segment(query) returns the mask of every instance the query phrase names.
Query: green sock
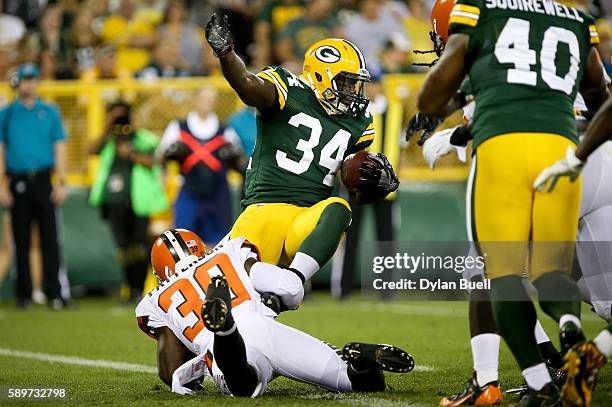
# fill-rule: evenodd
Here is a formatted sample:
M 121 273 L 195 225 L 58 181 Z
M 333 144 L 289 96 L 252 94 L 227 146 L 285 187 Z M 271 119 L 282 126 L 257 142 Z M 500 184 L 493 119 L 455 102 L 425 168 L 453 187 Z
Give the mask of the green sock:
M 491 297 L 493 314 L 499 333 L 503 337 L 522 370 L 543 362 L 539 352 L 534 332 L 537 317 L 535 309 L 523 285 L 521 277 L 513 275 L 491 280 Z M 510 292 L 514 301 L 497 300 L 501 298 L 507 298 Z
M 543 275 L 533 282 L 538 292 L 539 298 L 539 303 L 543 311 L 557 322 L 559 322 L 560 317 L 565 314 L 571 314 L 580 317 L 580 312 L 581 298 L 578 287 L 568 274 L 560 271 L 547 273 Z
M 326 207 L 313 230 L 305 239 L 299 247 L 298 252 L 302 252 L 315 259 L 321 267 L 330 260 L 334 253 L 344 232 L 350 224 L 351 218 L 351 212 L 346 206 L 340 203 L 333 203 Z

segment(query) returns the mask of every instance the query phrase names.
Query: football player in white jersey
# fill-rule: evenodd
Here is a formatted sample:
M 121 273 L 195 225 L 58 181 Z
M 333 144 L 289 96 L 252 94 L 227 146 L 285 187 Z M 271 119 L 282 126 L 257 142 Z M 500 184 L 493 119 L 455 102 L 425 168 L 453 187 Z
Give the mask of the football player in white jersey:
M 205 248 L 199 237 L 188 231 L 167 231 L 157 239 L 152 250 L 152 263 L 160 284 L 143 299 L 135 310 L 139 326 L 146 334 L 158 340 L 158 367 L 160 378 L 175 392 L 182 394 L 193 394 L 202 378 L 209 375 L 222 393 L 236 396 L 255 397 L 263 394 L 272 378 L 282 376 L 339 391 L 382 391 L 385 387 L 383 371 L 404 373 L 413 369 L 415 363 L 409 354 L 394 346 L 357 343 L 349 343 L 339 352 L 327 344 L 307 334 L 277 322 L 272 317 L 277 315 L 262 303 L 260 295 L 254 287 L 252 273 L 262 266 L 256 249 L 243 238 L 229 240 L 204 256 Z M 267 288 L 282 296 L 292 284 L 291 272 L 281 268 L 274 281 L 278 288 L 269 283 Z

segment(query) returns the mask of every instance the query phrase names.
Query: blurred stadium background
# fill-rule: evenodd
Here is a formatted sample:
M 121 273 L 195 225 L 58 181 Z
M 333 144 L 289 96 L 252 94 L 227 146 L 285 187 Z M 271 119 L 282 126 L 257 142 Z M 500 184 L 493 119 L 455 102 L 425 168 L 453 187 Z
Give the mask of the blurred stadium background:
M 59 106 L 68 135 L 69 198 L 62 208 L 62 250 L 75 296 L 118 287 L 122 280 L 109 230 L 97 211 L 87 205 L 87 193 L 97 169 L 97 159 L 87 154 L 88 144 L 103 132 L 105 105 L 122 98 L 132 104 L 136 126 L 145 128 L 160 136 L 169 122 L 186 114 L 197 89 L 208 85 L 219 90 L 217 113 L 222 122 L 243 106 L 220 74 L 216 61 L 203 39 L 202 28 L 213 11 L 229 15 L 236 35 L 237 49 L 254 71 L 270 64 L 281 64 L 298 74 L 301 69 L 299 52 L 304 45 L 330 35 L 341 35 L 367 48 L 374 61 L 369 67 L 383 74 L 384 93 L 391 109 L 395 109 L 399 122 L 394 124 L 396 131 L 388 150 L 400 151 L 398 172 L 403 182 L 396 201 L 395 231 L 397 240 L 464 240 L 464 187 L 468 166 L 451 157 L 441 160 L 435 172 L 426 167 L 417 145 L 403 143 L 402 129 L 415 111 L 415 96 L 428 68 L 414 66 L 413 62 L 432 62 L 432 55 L 415 55 L 412 50 L 431 50 L 429 14 L 434 0 L 219 0 L 201 1 L 128 0 L 0 0 L 0 108 L 16 96 L 7 81 L 20 63 L 34 62 L 40 65 L 42 79 L 39 91 L 42 98 Z M 578 2 L 598 17 L 602 55 L 609 73 L 612 69 L 610 58 L 612 50 L 611 1 Z M 0 208 L 0 294 L 2 299 L 12 298 L 10 242 L 5 213 Z M 169 199 L 173 202 L 180 184 L 178 167 L 169 165 L 165 178 Z M 360 44 L 367 21 L 387 27 L 372 44 Z M 152 237 L 173 224 L 171 211 L 155 218 L 150 231 Z M 234 217 L 238 215 L 241 180 L 238 173 L 232 173 Z M 368 212 L 361 245 L 374 240 L 372 215 Z M 326 287 L 330 284 L 328 266 L 315 280 L 315 286 Z M 461 116 L 449 118 L 449 124 L 460 122 Z

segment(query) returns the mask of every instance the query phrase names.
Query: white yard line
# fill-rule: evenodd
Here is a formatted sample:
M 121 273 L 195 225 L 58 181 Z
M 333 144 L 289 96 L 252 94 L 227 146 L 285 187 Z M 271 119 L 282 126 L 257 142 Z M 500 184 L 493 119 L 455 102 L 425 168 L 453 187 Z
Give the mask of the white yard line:
M 86 366 L 98 368 L 106 368 L 118 370 L 157 374 L 157 368 L 151 366 L 122 362 L 99 359 L 89 359 L 73 356 L 56 355 L 36 352 L 22 351 L 4 348 L 0 348 L 0 356 L 5 356 L 30 359 L 42 361 Z M 414 368 L 414 372 L 430 372 L 435 370 L 432 366 L 419 365 Z
M 359 406 L 365 406 L 369 407 L 373 406 L 378 407 L 417 407 L 426 406 L 423 404 L 411 404 L 404 400 L 393 400 L 376 397 L 372 397 L 360 395 L 356 395 L 351 393 L 339 393 L 335 394 L 331 393 L 325 394 L 314 394 L 299 396 L 298 397 L 303 399 L 319 401 L 334 401 L 343 404 Z
M 157 373 L 157 368 L 151 366 L 122 362 L 113 361 L 98 359 L 89 359 L 73 356 L 56 355 L 44 353 L 24 351 L 0 348 L 0 356 L 5 356 L 30 359 L 42 361 L 69 364 L 99 368 L 104 368 L 127 371 L 155 374 Z

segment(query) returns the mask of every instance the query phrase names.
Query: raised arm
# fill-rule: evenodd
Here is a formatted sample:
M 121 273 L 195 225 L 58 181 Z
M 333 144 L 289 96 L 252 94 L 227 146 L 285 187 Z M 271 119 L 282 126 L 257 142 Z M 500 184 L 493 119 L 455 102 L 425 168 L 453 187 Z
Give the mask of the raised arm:
M 242 101 L 247 105 L 258 108 L 270 108 L 275 106 L 277 102 L 276 89 L 273 84 L 258 77 L 254 74 L 248 71 L 243 61 L 233 50 L 233 41 L 227 17 L 225 15 L 221 24 L 217 18 L 216 14 L 213 14 L 205 29 L 207 41 L 219 59 L 223 74 L 230 85 L 236 92 Z
M 585 74 L 580 85 L 580 91 L 590 112 L 596 112 L 606 100 L 609 95 L 606 82 L 606 77 L 604 73 L 604 69 L 599 57 L 595 48 L 592 47 L 588 57 Z
M 449 103 L 457 91 L 465 75 L 465 58 L 469 42 L 469 36 L 466 34 L 459 33 L 450 36 L 443 55 L 430 72 L 422 88 L 418 98 L 418 108 L 421 113 L 431 116 L 440 117 L 447 113 L 449 109 Z

